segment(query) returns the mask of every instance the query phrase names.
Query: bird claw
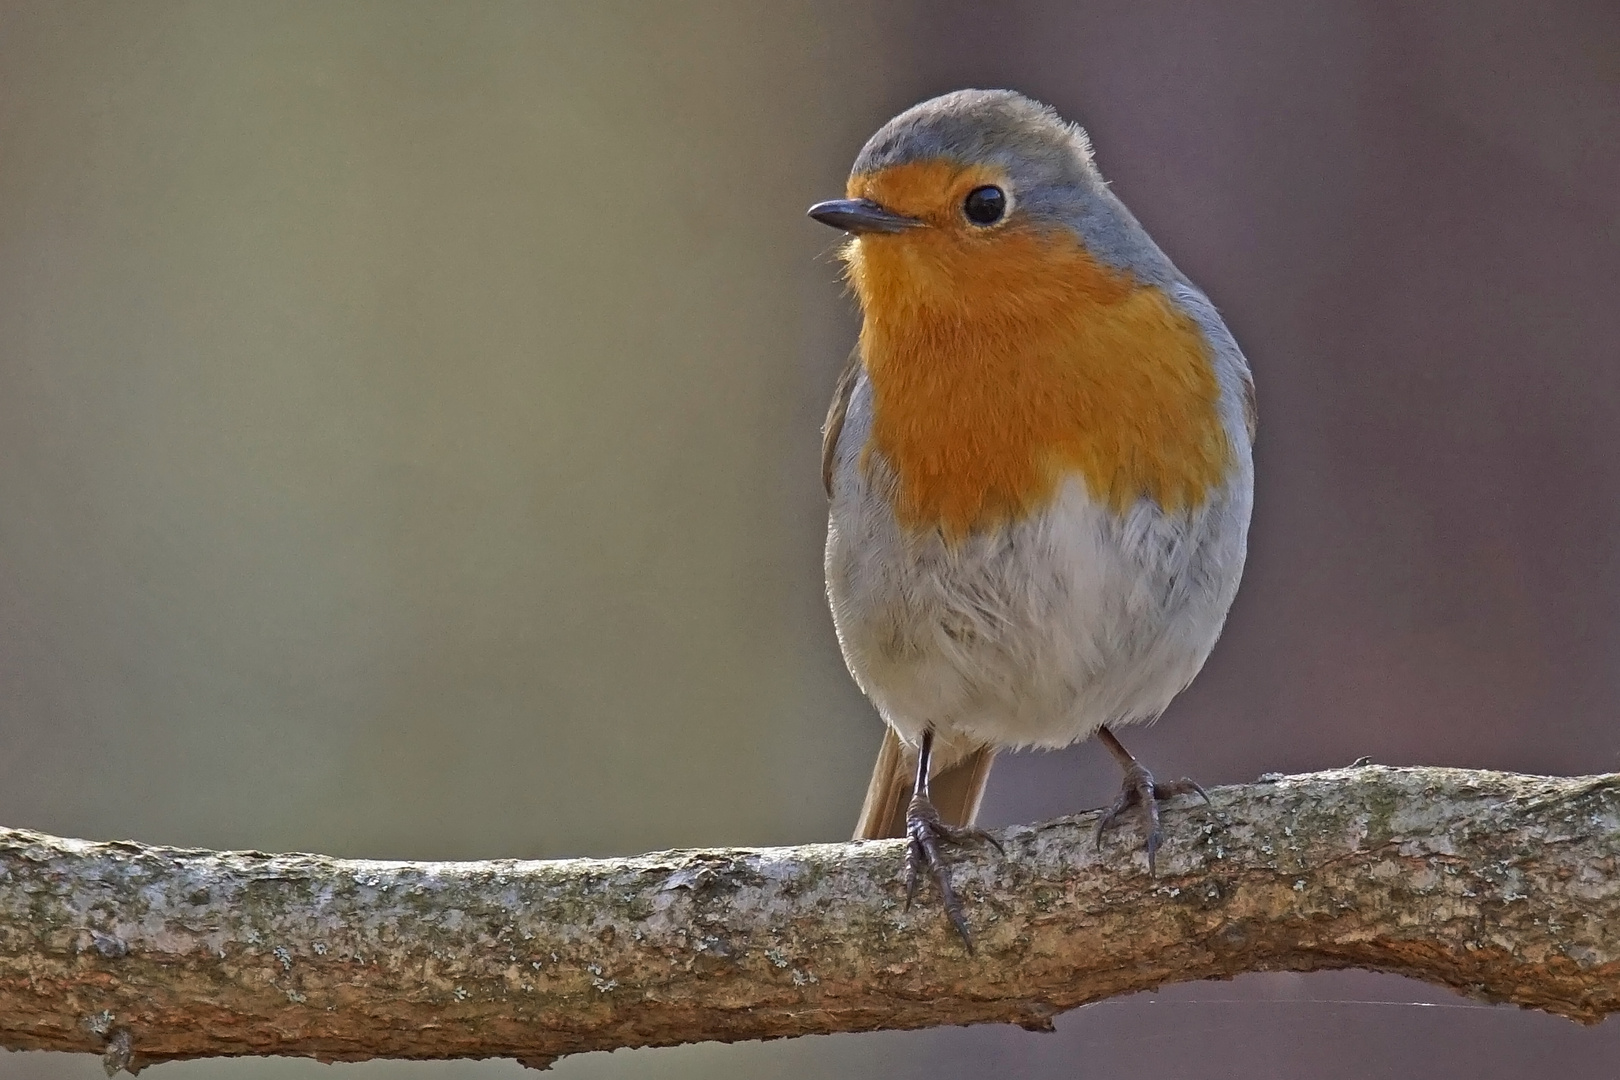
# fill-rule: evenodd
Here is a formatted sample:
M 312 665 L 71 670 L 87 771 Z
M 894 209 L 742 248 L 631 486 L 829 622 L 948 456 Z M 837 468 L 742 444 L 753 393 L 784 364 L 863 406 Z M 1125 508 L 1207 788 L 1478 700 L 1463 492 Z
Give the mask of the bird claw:
M 1119 797 L 1099 818 L 1094 829 L 1094 845 L 1100 850 L 1104 831 L 1135 807 L 1139 810 L 1146 828 L 1145 848 L 1150 876 L 1156 872 L 1156 855 L 1163 838 L 1158 804 L 1180 795 L 1197 794 L 1207 805 L 1211 801 L 1201 785 L 1187 778 L 1167 783 L 1156 782 L 1148 770 L 1137 763 L 1127 768 Z
M 908 911 L 914 901 L 921 872 L 926 869 L 937 885 L 946 915 L 962 939 L 968 954 L 975 952 L 972 939 L 961 903 L 951 884 L 949 872 L 941 850 L 945 847 L 961 847 L 973 842 L 987 842 L 1005 855 L 1003 845 L 987 831 L 975 828 L 959 828 L 945 824 L 932 804 L 925 797 L 917 796 L 912 799 L 907 811 L 907 875 L 906 906 Z

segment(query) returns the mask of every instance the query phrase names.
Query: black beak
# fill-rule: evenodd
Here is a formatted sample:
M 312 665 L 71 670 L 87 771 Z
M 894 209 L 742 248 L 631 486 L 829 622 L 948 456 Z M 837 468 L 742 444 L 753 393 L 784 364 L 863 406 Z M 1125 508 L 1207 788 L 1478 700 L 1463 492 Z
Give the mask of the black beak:
M 922 220 L 898 214 L 870 199 L 840 199 L 817 203 L 808 209 L 808 216 L 822 223 L 858 235 L 866 233 L 899 233 L 925 225 Z

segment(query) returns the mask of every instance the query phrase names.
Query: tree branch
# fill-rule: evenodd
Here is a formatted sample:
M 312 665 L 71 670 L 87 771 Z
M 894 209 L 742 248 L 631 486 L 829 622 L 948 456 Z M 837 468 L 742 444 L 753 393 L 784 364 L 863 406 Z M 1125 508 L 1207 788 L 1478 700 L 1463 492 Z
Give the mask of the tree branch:
M 1432 768 L 1361 767 L 1212 791 L 1212 807 L 1184 799 L 1168 810 L 1158 878 L 1148 878 L 1135 827 L 1122 826 L 1095 852 L 1089 815 L 1000 832 L 1007 853 L 964 853 L 954 870 L 979 946 L 969 957 L 927 890 L 909 913 L 904 906 L 902 842 L 671 852 L 626 859 L 536 862 L 398 863 L 95 843 L 0 829 L 0 1046 L 104 1053 L 109 1071 L 183 1057 L 279 1054 L 334 1060 L 511 1056 L 539 1067 L 564 1054 L 621 1047 L 999 1021 L 1044 1029 L 1056 1013 L 1088 1002 L 1177 982 L 1266 970 L 1376 968 L 1591 1022 L 1620 1007 L 1620 775 L 1561 779 Z

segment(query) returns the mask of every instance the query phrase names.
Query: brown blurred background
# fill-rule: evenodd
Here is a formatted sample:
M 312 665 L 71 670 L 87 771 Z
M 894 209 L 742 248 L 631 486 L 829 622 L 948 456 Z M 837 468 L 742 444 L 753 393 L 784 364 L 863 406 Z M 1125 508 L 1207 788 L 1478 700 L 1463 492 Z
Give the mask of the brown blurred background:
M 834 194 L 865 136 L 914 100 L 961 85 L 1015 86 L 1087 123 L 1114 187 L 1223 310 L 1253 362 L 1260 390 L 1259 492 L 1249 571 L 1222 647 L 1164 721 L 1131 743 L 1157 771 L 1220 784 L 1356 758 L 1582 774 L 1620 767 L 1620 12 L 1612 0 L 1263 3 L 728 3 L 0 4 L 0 822 L 71 835 L 386 857 L 550 856 L 839 839 L 849 830 L 881 728 L 844 673 L 821 597 L 818 423 L 856 325 L 809 202 Z M 562 1062 L 561 1080 L 641 1076 L 1330 1078 L 1620 1076 L 1620 1031 L 1478 1004 L 1393 977 L 1348 973 L 1181 986 L 1064 1015 L 1054 1036 L 989 1027 L 595 1055 Z M 1105 754 L 1085 746 L 999 764 L 984 813 L 990 824 L 1052 816 L 1105 802 L 1117 780 Z M 307 1061 L 165 1065 L 163 1076 L 286 1079 L 327 1074 Z M 98 1078 L 94 1057 L 6 1054 L 0 1078 Z M 379 1079 L 519 1075 L 516 1063 L 336 1066 Z

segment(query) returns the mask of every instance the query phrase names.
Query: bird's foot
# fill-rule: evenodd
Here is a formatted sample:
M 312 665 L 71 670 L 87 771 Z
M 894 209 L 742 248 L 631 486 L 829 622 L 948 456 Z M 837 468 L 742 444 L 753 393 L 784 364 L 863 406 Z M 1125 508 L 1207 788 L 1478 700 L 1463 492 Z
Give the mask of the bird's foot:
M 1143 820 L 1146 832 L 1145 848 L 1150 876 L 1156 871 L 1156 853 L 1162 840 L 1162 831 L 1160 827 L 1159 803 L 1183 794 L 1198 794 L 1207 805 L 1210 800 L 1202 787 L 1187 777 L 1170 783 L 1157 783 L 1147 769 L 1134 763 L 1126 769 L 1119 798 L 1099 817 L 1095 827 L 1094 842 L 1100 850 L 1104 830 L 1135 808 Z
M 921 872 L 927 870 L 938 886 L 946 915 L 961 937 L 969 954 L 974 952 L 971 936 L 961 904 L 951 884 L 949 870 L 942 853 L 942 848 L 963 846 L 972 842 L 986 842 L 1004 854 L 1003 846 L 991 834 L 981 829 L 954 827 L 943 822 L 934 806 L 924 795 L 912 797 L 907 814 L 907 908 L 909 909 L 915 897 Z

